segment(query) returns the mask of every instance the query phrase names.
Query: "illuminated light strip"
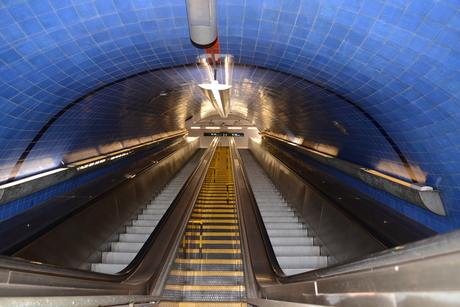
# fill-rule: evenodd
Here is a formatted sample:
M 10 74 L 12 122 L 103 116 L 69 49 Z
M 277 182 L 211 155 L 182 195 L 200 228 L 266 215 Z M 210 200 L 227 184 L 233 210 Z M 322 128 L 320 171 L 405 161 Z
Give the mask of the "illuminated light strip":
M 191 127 L 191 129 L 201 129 L 201 127 L 197 127 L 193 126 L 195 127 Z
M 220 129 L 220 127 L 205 127 L 205 129 Z
M 229 129 L 242 129 L 242 127 L 226 127 Z
M 78 171 L 95 166 L 103 163 L 107 161 L 107 159 L 103 159 L 93 162 L 89 163 L 76 167 L 77 171 Z
M 26 182 L 34 180 L 50 175 L 61 172 L 67 170 L 67 168 L 59 168 L 57 169 L 56 169 L 39 174 L 28 177 L 23 179 L 17 180 L 13 182 L 8 183 L 1 185 L 0 184 L 0 189 L 3 189 L 11 187 L 17 185 L 22 184 Z

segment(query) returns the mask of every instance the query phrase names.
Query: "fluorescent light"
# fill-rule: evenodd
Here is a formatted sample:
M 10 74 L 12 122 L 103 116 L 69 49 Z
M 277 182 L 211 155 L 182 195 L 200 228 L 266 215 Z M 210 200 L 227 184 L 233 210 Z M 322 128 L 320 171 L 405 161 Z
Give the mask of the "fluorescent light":
M 220 129 L 220 127 L 205 127 L 205 129 Z
M 0 189 L 4 189 L 9 187 L 17 185 L 30 181 L 34 180 L 53 174 L 67 170 L 67 168 L 60 168 L 56 169 L 39 174 L 28 177 L 9 183 L 1 185 L 0 184 Z
M 191 127 L 191 129 L 201 129 L 201 127 Z
M 228 129 L 242 129 L 242 127 L 228 127 Z

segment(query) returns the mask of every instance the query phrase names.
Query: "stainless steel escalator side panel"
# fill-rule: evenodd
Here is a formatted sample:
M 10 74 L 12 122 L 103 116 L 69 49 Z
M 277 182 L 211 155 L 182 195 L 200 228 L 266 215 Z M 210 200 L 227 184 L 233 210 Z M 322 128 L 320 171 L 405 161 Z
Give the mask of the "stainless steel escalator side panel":
M 331 204 L 323 196 L 310 186 L 301 178 L 287 167 L 275 157 L 261 147 L 260 145 L 250 139 L 249 148 L 269 176 L 280 190 L 287 198 L 292 205 L 294 205 L 303 218 L 314 233 L 321 246 L 326 250 L 328 255 L 332 257 L 334 263 L 341 262 L 373 253 L 385 250 L 384 246 L 365 230 L 349 219 L 340 211 Z
M 208 149 L 194 175 L 182 191 L 181 195 L 176 200 L 176 204 L 164 222 L 165 227 L 161 227 L 150 246 L 146 246 L 141 251 L 142 255 L 138 255 L 133 261 L 139 263 L 135 266 L 131 266 L 123 274 L 115 275 L 110 275 L 51 265 L 12 257 L 0 256 L 0 297 L 29 297 L 32 305 L 34 297 L 70 296 L 135 295 L 151 295 L 152 300 L 159 298 L 167 275 L 168 263 L 174 261 L 175 250 L 173 247 L 180 244 L 181 235 L 193 207 L 193 202 L 200 188 L 196 186 L 204 178 L 212 153 L 212 149 Z M 214 150 L 217 143 L 217 139 L 214 143 Z M 167 225 L 174 225 L 172 228 Z

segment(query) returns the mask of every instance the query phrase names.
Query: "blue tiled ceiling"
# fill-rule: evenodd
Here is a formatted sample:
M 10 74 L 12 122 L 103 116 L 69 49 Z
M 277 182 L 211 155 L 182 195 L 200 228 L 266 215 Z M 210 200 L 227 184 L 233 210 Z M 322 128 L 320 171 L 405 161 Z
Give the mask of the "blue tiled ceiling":
M 221 53 L 232 54 L 236 63 L 233 78 L 233 111 L 249 119 L 264 129 L 326 152 L 333 152 L 343 159 L 370 167 L 407 180 L 411 176 L 402 165 L 401 154 L 414 172 L 412 177 L 440 189 L 450 217 L 440 222 L 449 229 L 460 222 L 460 169 L 458 145 L 460 141 L 460 110 L 459 103 L 460 81 L 460 14 L 458 1 L 396 0 L 313 1 L 309 0 L 218 0 L 219 38 Z M 210 113 L 196 84 L 208 78 L 204 69 L 192 64 L 201 52 L 190 44 L 184 0 L 157 1 L 149 0 L 9 0 L 0 2 L 0 182 L 57 167 L 60 163 L 80 159 L 140 142 L 158 134 L 184 129 L 186 118 L 192 114 L 197 119 Z M 175 90 L 172 96 L 150 100 L 164 89 Z M 334 120 L 343 125 L 350 134 L 344 135 L 332 124 Z

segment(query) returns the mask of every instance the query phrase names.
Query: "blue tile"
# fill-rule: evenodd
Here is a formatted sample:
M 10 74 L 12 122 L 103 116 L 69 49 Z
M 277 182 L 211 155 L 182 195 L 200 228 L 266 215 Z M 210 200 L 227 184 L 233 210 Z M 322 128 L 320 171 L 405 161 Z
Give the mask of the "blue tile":
M 427 16 L 425 15 L 429 12 L 436 2 L 436 0 L 426 0 L 422 1 L 411 1 L 411 2 L 408 8 L 409 11 L 416 13 L 422 16 Z
M 426 55 L 436 60 L 442 59 L 451 51 L 448 48 L 443 46 L 436 43 L 432 43 L 427 49 L 425 53 L 425 55 Z
M 76 6 L 76 9 L 81 18 L 85 18 L 85 19 L 98 16 L 98 13 L 95 6 L 94 7 L 93 3 L 90 2 L 88 3 L 81 4 Z
M 48 30 L 62 25 L 62 23 L 58 16 L 57 16 L 55 12 L 51 12 L 40 16 L 38 16 L 38 18 L 43 27 Z
M 419 27 L 422 22 L 424 18 L 421 16 L 413 13 L 407 12 L 405 12 L 401 18 L 397 25 L 400 27 L 413 32 L 414 31 Z
M 53 8 L 49 3 L 48 1 L 38 0 L 30 0 L 26 2 L 28 5 L 36 15 L 47 13 L 53 10 Z
M 391 24 L 396 24 L 399 20 L 403 12 L 403 10 L 399 8 L 395 7 L 391 5 L 385 5 L 383 8 L 379 17 L 381 20 Z
M 17 25 L 16 24 L 0 29 L 0 32 L 3 37 L 8 41 L 10 42 L 14 42 L 21 39 L 25 37 L 25 35 L 21 28 Z
M 353 25 L 356 28 L 366 32 L 369 32 L 372 27 L 373 27 L 375 19 L 364 15 L 359 14 L 356 19 Z
M 447 23 L 457 11 L 457 9 L 449 5 L 439 2 L 437 2 L 427 15 L 427 17 L 433 20 L 443 24 Z
M 104 0 L 97 0 L 93 2 L 97 10 L 100 15 L 104 15 L 114 13 L 118 12 L 114 5 L 113 2 Z
M 54 8 L 54 9 L 58 9 L 71 6 L 72 4 L 70 0 L 48 0 Z
M 425 37 L 429 39 L 433 39 L 442 31 L 443 27 L 442 25 L 436 22 L 434 22 L 428 19 L 424 19 L 420 26 L 417 30 L 417 34 L 418 34 Z
M 350 26 L 353 24 L 355 19 L 357 15 L 357 13 L 342 9 L 339 9 L 338 13 L 337 14 L 336 22 L 338 22 L 345 25 Z
M 19 25 L 26 35 L 31 36 L 40 32 L 44 31 L 43 27 L 40 24 L 36 18 L 32 18 L 27 20 L 26 20 L 19 23 Z
M 431 41 L 423 37 L 416 34 L 414 34 L 407 44 L 407 47 L 418 52 L 424 52 L 424 51 L 431 43 Z
M 300 8 L 299 13 L 304 15 L 316 17 L 317 14 L 319 9 L 319 3 L 311 1 L 302 1 L 301 7 Z
M 134 6 L 132 2 L 131 1 L 121 0 L 113 0 L 115 6 L 118 11 L 122 11 L 135 9 L 134 8 Z
M 15 4 L 7 7 L 8 12 L 9 12 L 16 22 L 19 22 L 24 20 L 29 19 L 34 17 L 34 14 L 30 9 L 25 3 L 20 2 L 20 3 Z
M 452 48 L 460 41 L 460 34 L 459 32 L 446 27 L 442 31 L 438 36 L 435 41 L 441 44 L 442 44 L 447 47 Z
M 26 57 L 37 52 L 38 50 L 32 42 L 29 41 L 27 42 L 17 46 L 16 49 L 23 57 Z
M 401 28 L 395 27 L 393 32 L 390 37 L 390 40 L 396 43 L 401 45 L 405 45 L 412 35 L 411 32 L 408 31 Z
M 63 23 L 70 23 L 74 22 L 79 21 L 80 18 L 77 13 L 74 7 L 68 7 L 56 11 Z
M 109 14 L 111 15 L 106 15 L 101 17 L 103 22 L 107 28 L 112 27 L 118 26 L 123 24 L 122 23 L 120 19 L 118 14 Z

